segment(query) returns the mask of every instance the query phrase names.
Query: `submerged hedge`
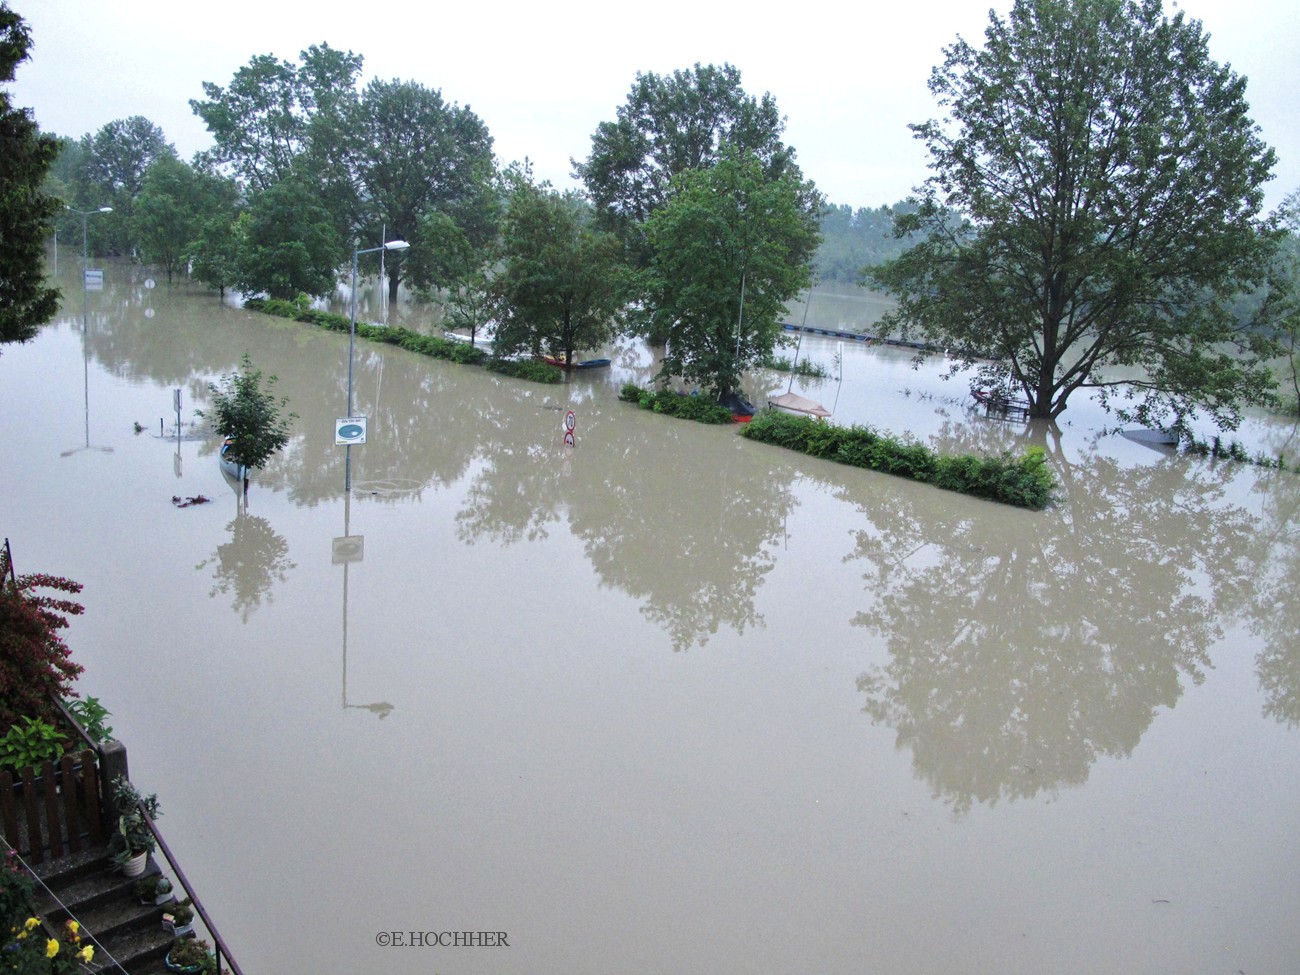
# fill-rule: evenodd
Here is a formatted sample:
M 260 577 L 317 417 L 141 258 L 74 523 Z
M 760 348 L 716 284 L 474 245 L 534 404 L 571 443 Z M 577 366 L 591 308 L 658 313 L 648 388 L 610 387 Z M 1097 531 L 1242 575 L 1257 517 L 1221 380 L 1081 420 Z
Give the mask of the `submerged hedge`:
M 732 413 L 726 408 L 702 396 L 690 396 L 664 390 L 650 391 L 629 383 L 623 386 L 619 396 L 620 400 L 637 404 L 640 408 L 670 416 L 711 424 L 724 424 L 732 422 Z
M 369 340 L 391 344 L 422 355 L 468 365 L 479 365 L 504 374 L 537 382 L 556 383 L 560 381 L 559 371 L 548 365 L 528 360 L 505 360 L 492 357 L 484 350 L 469 343 L 426 335 L 398 326 L 385 327 L 357 321 L 355 335 Z M 346 316 L 302 307 L 292 301 L 253 298 L 244 303 L 248 309 L 290 319 L 347 334 L 351 327 L 351 319 Z
M 1032 509 L 1042 509 L 1051 502 L 1056 485 L 1041 447 L 1030 448 L 1022 458 L 1005 454 L 991 458 L 968 455 L 939 456 L 922 444 L 904 442 L 861 426 L 844 427 L 766 409 L 742 429 L 741 434 L 747 438 L 796 450 L 816 457 L 904 477 L 981 498 Z

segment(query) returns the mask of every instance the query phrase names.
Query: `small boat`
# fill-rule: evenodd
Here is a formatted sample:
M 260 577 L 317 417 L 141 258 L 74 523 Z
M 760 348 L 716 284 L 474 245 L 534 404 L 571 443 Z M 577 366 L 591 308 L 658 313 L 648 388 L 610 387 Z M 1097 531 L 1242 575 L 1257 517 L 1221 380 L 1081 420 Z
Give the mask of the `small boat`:
M 780 395 L 768 397 L 767 403 L 769 407 L 779 412 L 799 416 L 807 416 L 822 420 L 828 418 L 833 414 L 822 405 L 792 392 L 788 392 Z
M 542 355 L 541 360 L 558 368 L 585 369 L 607 367 L 612 364 L 610 358 L 596 358 L 583 360 L 567 364 L 563 357 L 551 355 Z
M 245 467 L 237 464 L 228 457 L 228 451 L 233 445 L 233 438 L 226 438 L 222 443 L 219 453 L 219 465 L 222 471 L 230 478 L 242 485 L 249 470 Z
M 755 413 L 755 407 L 738 393 L 730 392 L 719 399 L 719 404 L 731 411 L 733 422 L 746 423 L 751 421 Z

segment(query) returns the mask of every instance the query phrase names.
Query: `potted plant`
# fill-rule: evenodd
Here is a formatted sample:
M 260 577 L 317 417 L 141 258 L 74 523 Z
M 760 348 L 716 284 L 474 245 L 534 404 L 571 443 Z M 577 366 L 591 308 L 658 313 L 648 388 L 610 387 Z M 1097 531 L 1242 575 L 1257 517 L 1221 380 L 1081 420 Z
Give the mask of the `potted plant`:
M 163 927 L 179 938 L 192 933 L 194 912 L 190 899 L 186 898 L 185 900 L 169 905 L 162 916 Z
M 168 970 L 177 972 L 210 974 L 218 972 L 216 960 L 207 941 L 193 938 L 178 938 L 167 953 L 164 960 Z
M 135 894 L 142 904 L 162 906 L 172 899 L 172 882 L 165 876 L 160 873 L 144 877 L 135 884 Z
M 132 784 L 122 776 L 114 780 L 114 800 L 118 815 L 117 827 L 110 836 L 109 849 L 113 863 L 126 877 L 139 877 L 146 868 L 148 855 L 156 848 L 156 841 L 145 818 L 146 812 L 151 820 L 160 816 L 156 795 L 141 796 Z

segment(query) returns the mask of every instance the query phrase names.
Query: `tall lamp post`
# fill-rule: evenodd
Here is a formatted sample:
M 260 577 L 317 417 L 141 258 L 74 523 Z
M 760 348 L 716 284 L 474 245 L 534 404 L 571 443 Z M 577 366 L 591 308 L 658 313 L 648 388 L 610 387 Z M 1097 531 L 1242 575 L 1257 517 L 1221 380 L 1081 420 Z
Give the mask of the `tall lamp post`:
M 88 266 L 87 228 L 88 216 L 97 213 L 112 213 L 113 207 L 105 206 L 93 210 L 83 211 L 65 205 L 66 209 L 81 216 L 83 224 L 83 262 L 82 266 L 83 288 L 83 333 L 85 333 L 88 314 L 88 305 L 86 281 L 86 271 Z
M 401 251 L 409 248 L 409 243 L 403 240 L 391 240 L 377 247 L 362 249 L 354 249 L 352 260 L 351 277 L 351 306 L 349 340 L 347 405 L 347 417 L 353 417 L 353 366 L 356 324 L 358 263 L 360 255 L 385 251 Z M 350 453 L 351 443 L 345 446 L 346 455 L 345 464 L 345 490 L 350 492 Z

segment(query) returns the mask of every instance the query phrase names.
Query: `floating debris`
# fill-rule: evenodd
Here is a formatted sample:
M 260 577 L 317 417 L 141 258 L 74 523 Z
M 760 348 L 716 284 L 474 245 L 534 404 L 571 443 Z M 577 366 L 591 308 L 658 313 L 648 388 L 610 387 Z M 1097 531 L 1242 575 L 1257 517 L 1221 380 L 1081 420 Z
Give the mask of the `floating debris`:
M 171 500 L 174 506 L 181 508 L 185 508 L 194 505 L 208 503 L 212 500 L 202 495 L 185 498 L 178 496 L 173 496 Z

